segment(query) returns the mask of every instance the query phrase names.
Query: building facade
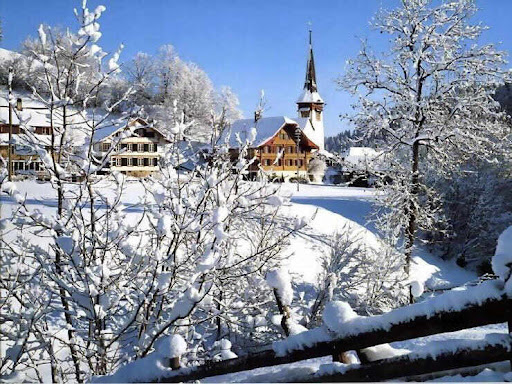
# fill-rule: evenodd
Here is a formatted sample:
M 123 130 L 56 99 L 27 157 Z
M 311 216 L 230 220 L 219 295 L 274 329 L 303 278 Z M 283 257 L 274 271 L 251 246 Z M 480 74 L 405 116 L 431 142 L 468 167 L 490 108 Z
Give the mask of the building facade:
M 165 151 L 165 146 L 171 141 L 162 132 L 142 119 L 138 118 L 131 121 L 124 127 L 118 129 L 110 133 L 108 132 L 100 132 L 100 138 L 95 145 L 97 151 L 106 154 L 109 158 L 109 162 L 104 172 L 115 171 L 131 176 L 140 177 L 147 177 L 159 171 L 159 159 Z M 114 141 L 116 143 L 115 147 L 111 148 Z
M 238 120 L 234 122 L 226 134 L 229 136 L 230 151 L 234 159 L 238 154 L 238 146 L 247 142 L 255 127 L 256 135 L 250 146 L 248 157 L 255 158 L 255 162 L 250 166 L 249 170 L 251 177 L 255 177 L 258 173 L 262 171 L 272 178 L 282 178 L 287 180 L 298 177 L 308 180 L 308 165 L 312 158 L 312 151 L 318 150 L 318 146 L 304 134 L 303 130 L 298 122 L 285 116 L 262 118 L 255 122 L 251 119 Z M 304 120 L 299 121 L 304 124 Z

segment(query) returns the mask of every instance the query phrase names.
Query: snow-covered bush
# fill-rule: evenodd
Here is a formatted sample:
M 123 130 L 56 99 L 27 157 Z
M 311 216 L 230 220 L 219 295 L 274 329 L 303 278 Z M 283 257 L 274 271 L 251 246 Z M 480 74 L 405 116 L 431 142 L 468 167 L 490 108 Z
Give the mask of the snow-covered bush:
M 308 165 L 308 174 L 312 180 L 313 182 L 318 183 L 322 182 L 323 177 L 325 173 L 326 166 L 325 162 L 321 159 L 317 157 L 311 160 Z
M 335 300 L 345 301 L 359 313 L 364 315 L 381 313 L 396 307 L 404 303 L 405 297 L 404 285 L 405 279 L 403 258 L 391 247 L 383 244 L 379 251 L 364 244 L 351 228 L 346 228 L 333 236 L 331 246 L 331 253 L 322 259 L 322 269 L 318 279 L 319 290 L 311 311 L 311 317 L 310 322 L 318 324 L 320 315 L 326 303 Z

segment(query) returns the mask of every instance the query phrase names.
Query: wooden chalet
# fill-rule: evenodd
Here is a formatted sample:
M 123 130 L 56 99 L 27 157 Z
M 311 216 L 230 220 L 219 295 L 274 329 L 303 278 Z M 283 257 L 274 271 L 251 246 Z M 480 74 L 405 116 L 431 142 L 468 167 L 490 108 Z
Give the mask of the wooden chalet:
M 241 143 L 245 144 L 251 136 L 254 127 L 256 131 L 256 136 L 248 152 L 248 158 L 257 158 L 249 169 L 250 177 L 254 178 L 261 170 L 273 178 L 280 178 L 286 180 L 292 179 L 297 177 L 309 180 L 308 165 L 312 158 L 312 151 L 318 150 L 318 146 L 306 136 L 303 129 L 308 119 L 291 119 L 285 116 L 262 118 L 256 121 L 252 119 L 236 120 L 226 134 L 229 138 L 230 150 L 232 158 L 236 157 Z M 295 139 L 298 138 L 298 146 Z

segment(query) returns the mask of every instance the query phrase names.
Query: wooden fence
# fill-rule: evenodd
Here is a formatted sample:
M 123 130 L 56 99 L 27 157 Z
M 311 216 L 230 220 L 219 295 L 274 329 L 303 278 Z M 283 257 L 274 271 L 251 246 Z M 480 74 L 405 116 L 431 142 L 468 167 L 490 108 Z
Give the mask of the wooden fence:
M 339 361 L 340 354 L 345 351 L 362 349 L 382 344 L 406 340 L 481 326 L 508 322 L 508 331 L 512 333 L 512 299 L 504 295 L 500 298 L 486 300 L 479 304 L 474 304 L 457 311 L 440 310 L 428 315 L 420 315 L 394 325 L 385 324 L 370 331 L 318 343 L 300 350 L 293 350 L 283 356 L 279 355 L 273 350 L 267 350 L 234 359 L 216 362 L 208 361 L 203 365 L 194 368 L 178 369 L 169 376 L 156 379 L 153 382 L 184 382 L 197 380 L 207 377 L 290 363 L 318 357 L 333 356 L 333 361 Z M 421 357 L 414 358 L 407 355 L 365 363 L 348 368 L 343 372 L 335 372 L 319 376 L 301 378 L 300 382 L 375 381 L 412 376 L 509 360 L 512 367 L 512 344 L 508 335 L 508 345 L 498 344 L 490 344 L 476 349 L 462 348 L 442 354 L 436 357 Z

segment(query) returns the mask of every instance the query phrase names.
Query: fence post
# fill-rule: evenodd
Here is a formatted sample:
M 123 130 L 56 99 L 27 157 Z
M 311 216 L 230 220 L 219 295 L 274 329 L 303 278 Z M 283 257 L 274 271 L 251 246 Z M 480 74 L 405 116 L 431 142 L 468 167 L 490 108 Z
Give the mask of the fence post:
M 333 362 L 340 362 L 346 364 L 351 364 L 350 358 L 347 351 L 340 351 L 340 350 L 336 344 L 334 348 L 332 356 Z M 362 350 L 357 350 L 355 351 L 354 351 L 359 360 L 361 364 L 365 364 L 370 362 L 367 357 L 366 353 Z
M 168 362 L 169 366 L 172 370 L 176 370 L 180 369 L 180 358 L 178 355 L 177 357 L 173 357 L 168 359 Z

